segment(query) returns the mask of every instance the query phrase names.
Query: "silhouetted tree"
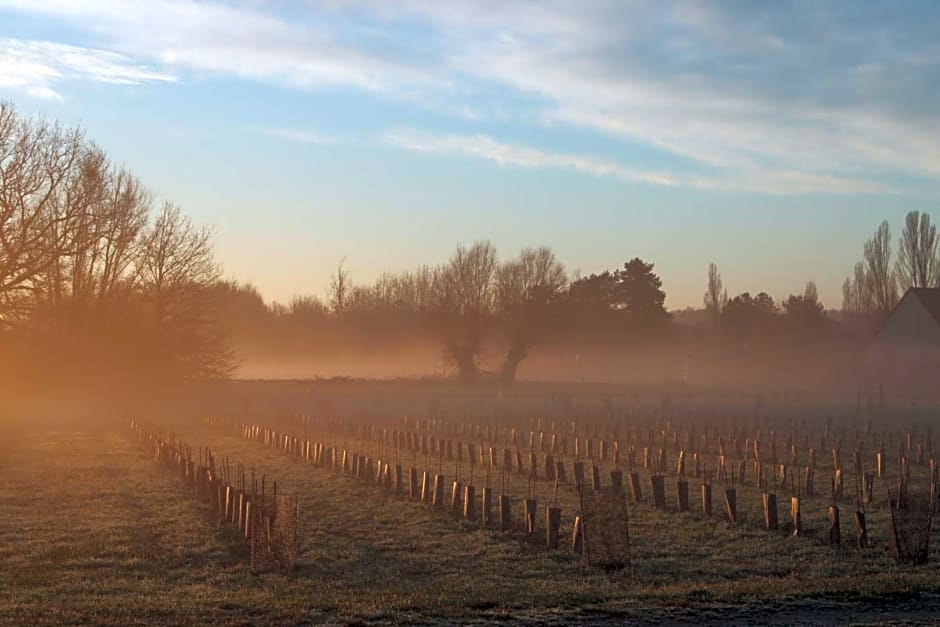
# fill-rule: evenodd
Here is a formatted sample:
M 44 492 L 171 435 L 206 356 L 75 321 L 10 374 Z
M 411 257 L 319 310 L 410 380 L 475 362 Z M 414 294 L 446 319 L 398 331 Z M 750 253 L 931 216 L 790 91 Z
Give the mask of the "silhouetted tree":
M 890 227 L 887 221 L 882 221 L 872 238 L 865 243 L 864 250 L 864 257 L 866 265 L 866 274 L 872 291 L 875 312 L 882 316 L 887 315 L 894 307 L 898 300 L 896 275 L 892 263 L 892 253 Z
M 212 377 L 227 376 L 234 367 L 233 357 L 227 349 L 224 334 L 218 324 L 218 298 L 214 289 L 220 278 L 221 270 L 214 260 L 211 242 L 211 229 L 197 227 L 172 204 L 166 203 L 144 234 L 142 256 L 138 266 L 139 285 L 150 310 L 153 324 L 153 343 L 151 347 L 157 364 L 166 375 L 192 377 Z
M 349 306 L 350 294 L 352 287 L 348 272 L 345 269 L 345 257 L 338 264 L 336 272 L 331 278 L 329 289 L 329 301 L 332 312 L 336 315 L 343 315 Z
M 940 261 L 937 256 L 938 244 L 936 226 L 931 223 L 930 214 L 912 211 L 907 214 L 899 245 L 896 270 L 898 282 L 903 293 L 912 288 L 932 287 L 937 286 Z
M 874 295 L 872 285 L 863 262 L 856 262 L 852 277 L 847 277 L 843 285 L 843 295 L 842 310 L 846 312 L 862 316 L 870 316 L 874 310 Z
M 574 280 L 569 287 L 567 295 L 567 303 L 576 309 L 588 311 L 605 311 L 614 307 L 615 301 L 615 291 L 617 282 L 613 274 L 607 271 L 598 274 L 594 274 Z
M 715 319 L 719 317 L 728 300 L 727 291 L 724 289 L 722 279 L 716 264 L 710 263 L 708 267 L 707 276 L 707 289 L 704 298 L 704 303 L 706 311 Z
M 818 292 L 815 282 L 809 281 L 802 295 L 790 295 L 782 304 L 785 320 L 791 328 L 798 331 L 814 329 L 818 329 L 826 319 L 824 309 L 818 298 Z
M 616 282 L 613 293 L 613 302 L 616 307 L 630 313 L 643 320 L 655 320 L 667 318 L 668 314 L 664 306 L 666 293 L 661 289 L 662 283 L 661 279 L 653 272 L 654 264 L 645 262 L 639 258 L 634 258 L 624 264 L 623 269 L 617 271 L 614 276 Z
M 777 314 L 777 308 L 772 298 L 766 292 L 761 292 L 753 297 L 749 293 L 745 292 L 729 300 L 722 313 L 722 321 L 728 328 L 739 331 L 748 332 L 767 328 L 774 320 Z
M 480 371 L 477 359 L 486 326 L 492 316 L 496 293 L 495 283 L 498 261 L 495 247 L 489 241 L 480 241 L 470 247 L 458 246 L 449 263 L 439 268 L 434 274 L 434 297 L 433 315 L 443 335 L 446 350 L 456 364 L 461 380 L 471 382 L 480 378 Z
M 548 321 L 562 297 L 567 280 L 563 265 L 559 262 L 549 247 L 524 249 L 517 258 L 501 265 L 496 274 L 497 310 L 503 322 L 510 345 L 500 372 L 500 380 L 505 383 L 514 383 L 519 365 L 542 334 Z

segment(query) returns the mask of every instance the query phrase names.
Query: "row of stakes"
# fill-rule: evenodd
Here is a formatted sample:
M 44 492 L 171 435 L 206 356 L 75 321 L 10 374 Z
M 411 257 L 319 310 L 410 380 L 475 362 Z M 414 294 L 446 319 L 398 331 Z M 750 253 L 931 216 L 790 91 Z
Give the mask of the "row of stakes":
M 419 480 L 417 468 L 409 469 L 406 492 L 402 465 L 374 461 L 368 456 L 337 449 L 255 425 L 240 425 L 242 436 L 282 449 L 284 453 L 364 479 L 372 480 L 396 493 L 440 507 L 444 504 L 444 476 L 425 470 Z M 564 463 L 545 455 L 545 480 L 556 482 L 551 505 L 546 510 L 547 545 L 557 549 L 561 510 L 554 505 L 558 482 L 566 482 Z M 858 498 L 854 519 L 856 525 L 858 546 L 862 548 L 868 545 L 864 505 L 872 501 L 874 473 L 856 473 Z M 730 475 L 724 472 L 724 462 L 720 460 L 719 472 L 726 480 L 724 495 L 725 512 L 730 523 L 736 523 L 738 518 L 735 478 L 744 483 L 746 464 L 733 465 Z M 454 481 L 451 488 L 450 507 L 469 519 L 477 519 L 475 486 Z M 838 467 L 830 485 L 832 499 L 828 509 L 828 542 L 833 545 L 841 544 L 840 514 L 837 502 L 841 495 L 842 468 Z M 761 480 L 764 464 L 755 460 L 756 487 L 763 488 L 764 527 L 776 531 L 779 527 L 776 493 L 767 490 L 767 482 Z M 680 452 L 676 486 L 677 511 L 689 511 L 689 482 L 685 479 L 684 452 Z M 713 514 L 712 486 L 709 474 L 696 467 L 695 477 L 704 477 L 701 486 L 701 513 L 707 517 Z M 665 475 L 655 474 L 650 477 L 654 506 L 666 509 Z M 797 492 L 790 499 L 791 530 L 794 535 L 802 535 L 801 495 Z M 499 529 L 511 530 L 510 496 L 503 494 L 498 497 Z M 492 526 L 493 491 L 486 486 L 481 499 L 483 525 Z M 536 533 L 536 500 L 528 497 L 525 502 L 526 532 Z M 628 479 L 632 500 L 637 503 L 643 499 L 639 473 L 630 470 Z M 621 493 L 623 484 L 623 471 L 618 468 L 610 471 L 611 491 Z M 421 439 L 413 434 L 397 433 L 394 440 L 419 449 Z M 574 462 L 575 484 L 585 486 L 584 465 L 580 460 Z M 572 547 L 579 547 L 583 522 L 577 517 L 573 526 Z M 595 465 L 591 465 L 591 484 L 595 491 L 601 490 L 600 469 Z M 806 492 L 812 496 L 814 465 L 806 468 Z M 536 455 L 530 453 L 530 475 L 534 480 L 538 464 Z M 511 450 L 505 449 L 503 466 L 511 468 L 512 461 Z M 781 464 L 775 479 L 786 477 L 786 466 Z M 476 457 L 473 445 L 468 445 L 468 454 L 471 464 Z M 516 467 L 522 469 L 521 456 L 516 450 Z M 439 449 L 450 450 L 450 443 L 442 440 Z M 838 450 L 833 450 L 835 465 L 840 466 Z M 879 453 L 879 470 L 883 471 L 883 455 Z M 899 495 L 906 482 L 899 478 Z M 462 454 L 462 446 L 458 443 L 458 460 Z M 932 473 L 936 475 L 936 464 L 931 462 Z M 856 452 L 855 459 L 857 469 L 860 457 Z M 491 464 L 495 455 L 490 447 Z M 907 461 L 902 457 L 902 468 Z
M 194 458 L 192 447 L 171 434 L 165 436 L 158 430 L 132 419 L 129 426 L 142 447 L 156 464 L 176 474 L 199 502 L 207 504 L 216 515 L 218 527 L 229 526 L 237 531 L 239 537 L 254 550 L 261 539 L 269 546 L 272 542 L 276 507 L 270 506 L 269 499 L 277 500 L 277 481 L 273 482 L 271 495 L 266 494 L 266 476 L 256 477 L 254 468 L 249 469 L 239 463 L 233 467 L 226 458 L 218 465 L 209 447 L 197 449 L 198 458 Z M 252 554 L 253 564 L 256 556 Z

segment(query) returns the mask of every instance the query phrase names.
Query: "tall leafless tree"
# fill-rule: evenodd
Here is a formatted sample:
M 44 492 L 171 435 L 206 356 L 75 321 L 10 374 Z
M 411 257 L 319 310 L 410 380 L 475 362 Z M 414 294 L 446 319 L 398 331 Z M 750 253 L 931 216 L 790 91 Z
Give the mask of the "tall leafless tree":
M 704 303 L 706 311 L 715 319 L 717 319 L 727 302 L 727 292 L 724 288 L 722 279 L 717 266 L 715 263 L 710 263 L 708 267 L 707 276 L 707 289 L 704 298 Z
M 153 336 L 158 345 L 154 348 L 168 372 L 175 375 L 194 376 L 225 376 L 234 366 L 231 353 L 225 350 L 224 338 L 219 332 L 214 288 L 221 276 L 221 270 L 213 257 L 211 229 L 194 225 L 175 205 L 167 203 L 144 234 L 142 252 L 138 267 L 140 287 L 149 306 L 154 328 Z
M 867 277 L 871 287 L 875 312 L 880 315 L 885 315 L 893 309 L 898 300 L 896 276 L 892 262 L 892 251 L 890 227 L 887 221 L 883 221 L 871 238 L 865 243 L 864 250 Z
M 82 153 L 82 133 L 77 130 L 67 130 L 43 120 L 32 121 L 20 118 L 9 103 L 0 102 L 0 322 L 7 325 L 26 315 L 37 294 L 42 290 L 41 277 L 48 274 L 66 251 L 63 230 L 71 215 L 70 207 L 65 203 L 63 191 Z
M 898 283 L 904 292 L 911 288 L 933 287 L 937 285 L 940 272 L 938 265 L 938 243 L 936 226 L 931 222 L 930 214 L 912 211 L 907 214 L 898 249 L 897 270 Z
M 345 256 L 338 264 L 336 272 L 331 278 L 329 289 L 329 301 L 330 307 L 333 313 L 340 316 L 345 313 L 349 305 L 350 295 L 352 291 L 352 286 L 348 271 L 345 268 Z

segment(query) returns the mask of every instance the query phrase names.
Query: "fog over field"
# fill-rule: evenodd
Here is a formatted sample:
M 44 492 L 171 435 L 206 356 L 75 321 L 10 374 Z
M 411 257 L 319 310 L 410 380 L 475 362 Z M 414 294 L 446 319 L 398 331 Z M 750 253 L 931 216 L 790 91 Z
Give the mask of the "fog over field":
M 349 0 L 0 0 L 0 625 L 845 625 L 940 624 L 938 515 L 940 511 L 940 166 L 940 4 L 929 0 L 737 1 Z

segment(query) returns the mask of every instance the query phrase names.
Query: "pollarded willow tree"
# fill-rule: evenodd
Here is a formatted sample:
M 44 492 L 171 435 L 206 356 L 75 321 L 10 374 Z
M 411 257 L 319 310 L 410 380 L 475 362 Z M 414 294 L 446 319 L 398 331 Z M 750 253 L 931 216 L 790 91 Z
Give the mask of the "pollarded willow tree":
M 549 247 L 525 248 L 517 258 L 506 262 L 500 266 L 496 276 L 497 313 L 502 322 L 509 345 L 500 373 L 500 380 L 505 383 L 511 383 L 515 381 L 518 368 L 533 346 L 539 342 L 564 296 L 568 281 L 564 267 Z
M 448 263 L 437 268 L 434 273 L 433 285 L 434 301 L 432 312 L 448 353 L 456 363 L 461 381 L 472 382 L 478 380 L 481 375 L 478 358 L 487 328 L 491 322 L 496 300 L 496 277 L 499 264 L 496 249 L 490 241 L 480 241 L 469 247 L 459 246 Z

